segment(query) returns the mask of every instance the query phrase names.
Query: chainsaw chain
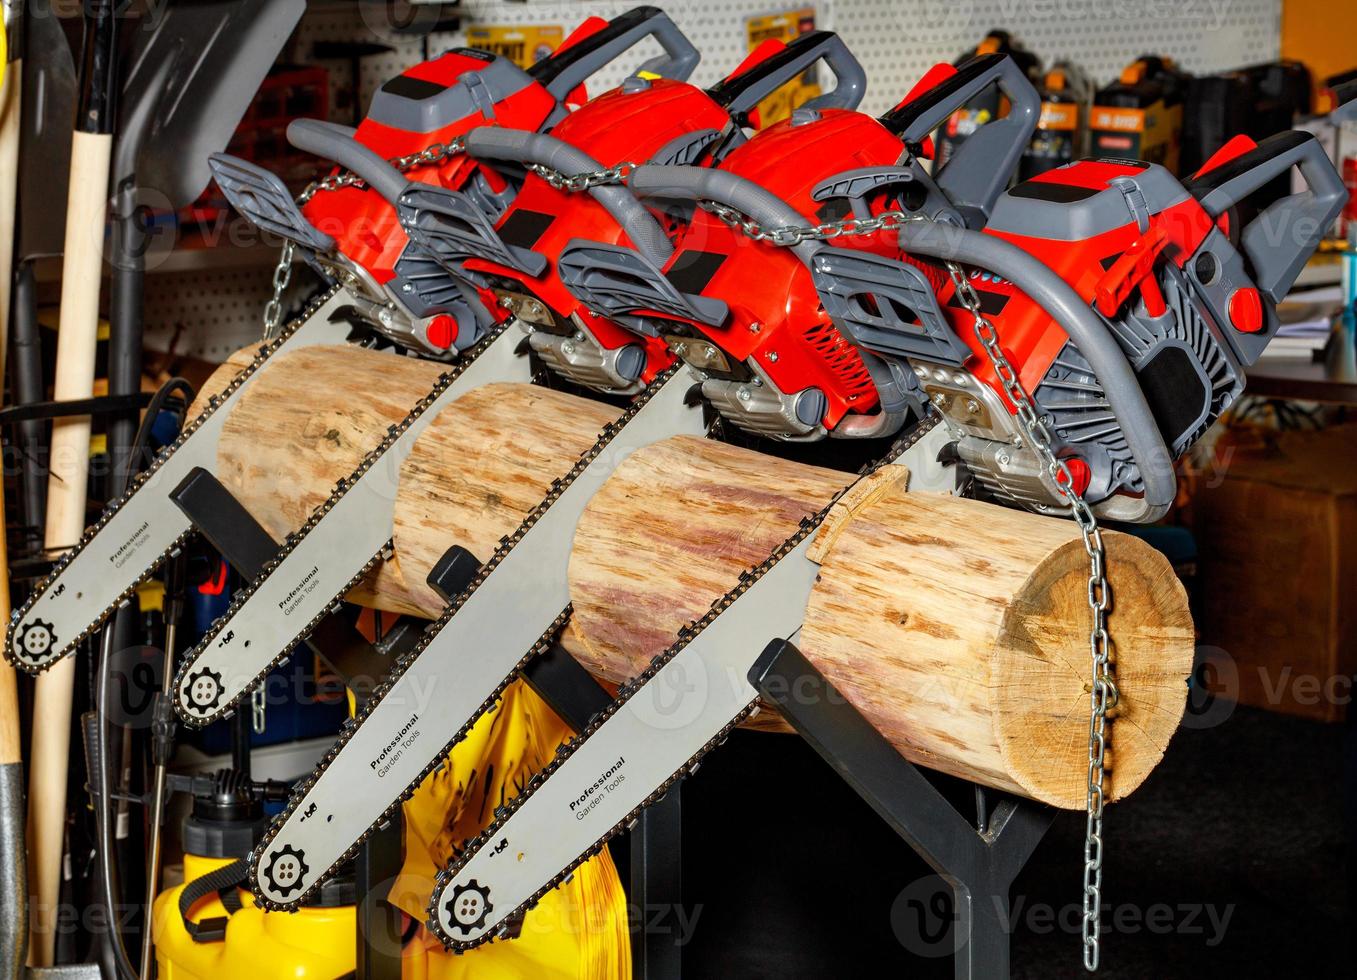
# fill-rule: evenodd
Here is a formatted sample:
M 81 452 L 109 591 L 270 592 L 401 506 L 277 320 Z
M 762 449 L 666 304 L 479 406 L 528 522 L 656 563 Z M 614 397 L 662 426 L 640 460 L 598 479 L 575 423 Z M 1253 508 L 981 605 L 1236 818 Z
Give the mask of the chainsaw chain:
M 295 787 L 285 809 L 275 818 L 248 860 L 251 881 L 257 881 L 263 855 L 284 824 L 293 816 L 302 800 L 373 711 L 454 616 L 547 511 L 676 372 L 682 367 L 677 364 L 660 373 L 618 418 L 602 428 L 599 439 L 581 455 L 568 473 L 553 481 L 547 494 L 512 533 L 506 536 L 470 582 L 425 629 L 418 643 L 395 661 L 383 680 L 354 717 L 344 721 L 339 737 L 307 779 Z M 386 823 L 432 772 L 442 768 L 449 752 L 464 739 L 474 724 L 497 704 L 506 688 L 532 659 L 549 649 L 571 616 L 571 605 L 567 605 L 527 652 L 421 772 L 350 847 L 331 864 L 302 894 L 284 903 L 271 901 L 256 886 L 256 903 L 271 911 L 291 911 L 306 902 L 333 874 L 356 854 L 363 843 Z
M 337 285 L 310 301 L 300 315 L 275 337 L 260 345 L 250 363 L 240 370 L 220 393 L 210 397 L 206 408 L 194 419 L 185 425 L 174 442 L 158 451 L 150 466 L 135 475 L 122 495 L 106 504 L 99 518 L 85 530 L 78 543 L 65 551 L 19 609 L 14 612 L 6 628 L 4 656 L 11 664 L 32 675 L 41 674 L 69 655 L 78 645 L 90 636 L 155 573 L 161 564 L 179 550 L 196 533 L 192 527 L 181 535 L 155 559 L 146 572 L 129 585 L 98 617 L 63 648 L 63 652 L 40 665 L 34 665 L 10 656 L 15 628 L 28 614 L 64 569 L 71 563 L 123 505 L 154 476 L 170 455 L 181 447 L 226 400 L 232 395 L 323 306 L 339 292 Z
M 842 489 L 820 511 L 802 519 L 797 530 L 762 563 L 741 573 L 737 586 L 714 601 L 707 613 L 679 630 L 674 644 L 655 656 L 639 675 L 619 686 L 616 699 L 591 718 L 584 730 L 561 744 L 550 762 L 530 778 L 520 794 L 496 809 L 493 822 L 477 836 L 465 842 L 459 854 L 437 876 L 428 907 L 427 927 L 444 945 L 445 949 L 467 950 L 493 941 L 507 933 L 509 924 L 530 911 L 540 899 L 572 875 L 573 871 L 600 851 L 615 836 L 634 825 L 642 810 L 663 798 L 676 783 L 696 770 L 707 753 L 725 742 L 731 731 L 760 709 L 757 696 L 655 790 L 576 859 L 505 917 L 500 930 L 471 941 L 453 940 L 440 928 L 438 906 L 444 890 L 462 868 L 487 844 L 494 840 L 505 823 L 565 762 L 583 744 L 637 692 L 764 575 L 816 531 L 849 488 Z M 923 420 L 884 457 L 860 471 L 861 476 L 869 475 L 900 457 L 941 421 L 937 414 Z
M 273 572 L 329 513 L 348 489 L 359 481 L 390 449 L 395 443 L 457 379 L 463 370 L 508 329 L 508 325 L 500 325 L 457 360 L 450 371 L 441 374 L 434 386 L 402 420 L 388 427 L 387 434 L 378 446 L 366 453 L 356 469 L 348 476 L 339 480 L 324 501 L 314 509 L 304 525 L 287 535 L 281 548 L 245 587 L 235 592 L 226 611 L 215 619 L 209 630 L 182 661 L 174 679 L 174 704 L 177 715 L 190 727 L 203 727 L 232 713 L 239 700 L 289 656 L 296 645 L 304 641 L 343 598 L 383 557 L 390 554 L 392 543 L 389 539 L 343 587 L 335 597 L 292 638 L 236 699 L 218 708 L 212 714 L 199 716 L 185 711 L 177 693 L 191 668 L 239 611 L 269 579 Z

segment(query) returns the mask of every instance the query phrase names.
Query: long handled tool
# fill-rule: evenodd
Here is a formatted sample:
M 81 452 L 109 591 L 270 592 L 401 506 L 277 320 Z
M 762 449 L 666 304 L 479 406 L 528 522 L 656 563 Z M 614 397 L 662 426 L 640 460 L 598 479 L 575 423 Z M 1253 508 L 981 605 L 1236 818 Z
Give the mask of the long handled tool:
M 116 19 L 113 0 L 93 0 L 86 8 L 79 99 L 72 142 L 54 399 L 59 401 L 88 398 L 93 394 L 104 224 L 107 206 L 115 77 Z M 29 954 L 35 967 L 52 964 L 55 916 L 59 890 L 65 820 L 67 773 L 75 663 L 70 658 L 37 682 L 34 702 L 32 768 L 30 779 L 29 839 L 32 862 L 32 940 Z M 51 464 L 44 544 L 51 552 L 68 548 L 78 541 L 84 528 L 89 456 L 90 420 L 88 416 L 56 419 L 53 424 Z
M 23 10 L 22 0 L 6 0 L 4 7 L 4 32 L 2 56 L 5 62 L 4 83 L 0 91 L 0 365 L 2 365 L 8 329 L 14 253 L 16 201 L 22 100 Z
M 77 83 L 73 53 L 58 17 L 29 15 L 25 20 L 22 107 L 22 152 L 19 164 L 18 225 L 10 345 L 6 353 L 15 405 L 25 405 L 44 401 L 47 397 L 43 373 L 35 264 L 40 258 L 60 256 L 63 245 L 66 200 L 59 194 L 54 201 L 51 188 L 69 185 L 71 125 L 75 110 Z M 20 474 L 21 515 L 25 531 L 22 546 L 25 555 L 40 548 L 46 501 L 46 447 L 49 424 L 41 418 L 18 423 L 18 446 L 24 462 Z
M 24 867 L 22 784 L 19 717 L 15 670 L 7 664 L 0 666 L 0 910 L 0 976 L 16 976 L 23 967 L 24 931 L 22 894 Z M 21 97 L 22 3 L 12 1 L 4 6 L 4 24 L 0 39 L 5 48 L 0 60 L 4 74 L 0 82 L 0 379 L 3 374 L 13 260 L 14 224 Z M 5 534 L 0 529 L 0 616 L 7 620 L 10 613 L 8 559 Z M 4 487 L 0 482 L 0 524 L 4 513 Z

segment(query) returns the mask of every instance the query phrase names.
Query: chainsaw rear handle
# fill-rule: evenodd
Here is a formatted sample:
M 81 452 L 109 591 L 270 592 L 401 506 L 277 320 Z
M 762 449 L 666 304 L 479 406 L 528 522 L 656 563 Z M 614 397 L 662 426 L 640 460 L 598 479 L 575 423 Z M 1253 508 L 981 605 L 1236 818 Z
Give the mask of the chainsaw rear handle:
M 836 83 L 833 89 L 806 102 L 803 106 L 814 109 L 856 109 L 864 96 L 867 82 L 864 69 L 839 36 L 829 31 L 817 30 L 799 36 L 776 53 L 711 88 L 708 93 L 734 117 L 751 111 L 764 99 L 801 74 L 818 61 L 823 60 L 835 77 Z
M 1336 102 L 1335 108 L 1330 111 L 1328 118 L 1333 124 L 1338 124 L 1357 120 L 1357 77 L 1353 79 L 1334 85 L 1330 89 Z
M 287 140 L 298 149 L 332 161 L 360 177 L 375 191 L 394 206 L 408 184 L 406 177 L 381 156 L 355 139 L 353 129 L 339 124 L 313 119 L 296 119 L 287 128 Z
M 811 223 L 787 202 L 747 179 L 726 171 L 688 166 L 664 166 L 646 165 L 635 168 L 629 179 L 629 186 L 638 197 L 657 197 L 698 201 L 708 200 L 735 208 L 765 227 L 804 227 Z M 812 256 L 821 247 L 820 243 L 807 241 L 792 248 L 808 265 Z
M 533 65 L 528 72 L 560 102 L 587 79 L 645 38 L 653 37 L 665 51 L 664 55 L 647 61 L 637 70 L 681 81 L 689 77 L 700 61 L 700 52 L 663 11 L 653 6 L 641 6 L 624 13 L 593 34 Z
M 603 169 L 600 163 L 578 148 L 548 135 L 493 126 L 482 126 L 471 129 L 466 136 L 466 151 L 471 157 L 504 160 L 524 165 L 537 164 L 568 174 L 591 172 Z M 656 219 L 627 188 L 615 185 L 601 185 L 590 188 L 589 192 L 621 226 L 641 254 L 658 265 L 665 263 L 673 253 L 673 246 Z
M 1277 200 L 1265 208 L 1239 232 L 1242 249 L 1250 261 L 1259 291 L 1276 303 L 1285 297 L 1308 259 L 1340 213 L 1348 196 L 1342 179 L 1322 146 L 1312 134 L 1291 130 L 1261 140 L 1255 148 L 1185 182 L 1186 189 L 1196 197 L 1209 215 L 1215 219 L 1294 167 L 1300 171 L 1308 189 Z
M 1041 101 L 1038 93 L 1016 62 L 1008 55 L 990 54 L 968 61 L 950 77 L 884 115 L 880 121 L 908 144 L 920 144 L 953 114 L 988 87 L 996 83 L 1011 102 L 1007 115 L 976 128 L 937 172 L 936 183 L 958 209 L 976 209 L 987 219 L 999 195 L 1005 191 L 1030 141 L 1040 117 Z
M 1173 461 L 1133 368 L 1111 331 L 1072 287 L 1032 255 L 995 236 L 936 222 L 907 222 L 900 230 L 900 245 L 907 253 L 978 266 L 1009 280 L 1046 311 L 1078 347 L 1091 366 L 1125 435 L 1146 487 L 1143 499 L 1124 498 L 1134 513 L 1107 513 L 1115 519 L 1142 522 L 1156 520 L 1168 511 L 1177 491 Z

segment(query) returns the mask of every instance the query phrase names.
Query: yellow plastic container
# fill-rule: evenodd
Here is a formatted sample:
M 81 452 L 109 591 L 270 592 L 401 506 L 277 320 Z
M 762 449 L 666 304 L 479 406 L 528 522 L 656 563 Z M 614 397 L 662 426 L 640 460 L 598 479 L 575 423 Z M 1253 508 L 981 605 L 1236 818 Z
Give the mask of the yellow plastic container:
M 224 941 L 196 943 L 185 930 L 177 906 L 184 884 L 160 894 L 155 902 L 153 922 L 159 980 L 268 980 L 288 978 L 299 980 L 335 980 L 356 969 L 356 909 L 351 905 L 332 908 L 305 908 L 295 913 L 269 913 L 255 906 L 251 894 L 241 891 L 242 909 L 229 917 Z M 186 883 L 232 862 L 228 859 L 215 859 L 186 854 L 184 867 Z M 199 902 L 189 917 L 195 922 L 228 914 L 215 894 Z

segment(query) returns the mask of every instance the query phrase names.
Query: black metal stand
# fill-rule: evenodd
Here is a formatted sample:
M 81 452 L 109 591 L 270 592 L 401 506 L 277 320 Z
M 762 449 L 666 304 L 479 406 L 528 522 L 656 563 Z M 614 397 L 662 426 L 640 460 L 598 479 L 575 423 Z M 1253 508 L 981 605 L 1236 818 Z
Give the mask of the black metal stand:
M 383 885 L 395 877 L 402 864 L 402 832 L 399 816 L 366 840 L 355 859 L 355 885 L 357 896 L 357 933 L 356 980 L 400 980 L 402 943 L 400 913 L 385 901 Z M 239 573 L 252 579 L 277 552 L 279 545 L 226 488 L 208 471 L 196 467 L 170 496 L 200 532 Z M 341 676 L 360 701 L 368 695 L 389 666 L 389 658 L 368 643 L 353 625 L 331 612 L 307 640 L 308 645 Z M 238 724 L 248 724 L 244 714 L 238 713 Z M 238 729 L 237 737 L 248 734 Z
M 965 819 L 916 767 L 902 757 L 844 698 L 791 643 L 778 639 L 768 645 L 748 674 L 751 684 L 839 774 L 954 890 L 955 976 L 961 980 L 989 980 L 1008 976 L 1010 944 L 1008 904 L 1010 886 L 1051 824 L 1055 810 L 1026 800 L 1003 798 L 975 826 Z
M 639 980 L 677 980 L 681 975 L 681 948 L 677 942 L 647 931 L 648 910 L 679 903 L 682 892 L 682 818 L 680 786 L 676 784 L 663 800 L 643 810 L 629 836 L 629 904 L 635 912 L 633 948 L 633 977 Z M 608 692 L 560 645 L 556 645 L 533 661 L 523 670 L 524 681 L 570 726 L 580 732 L 592 716 L 612 702 Z

